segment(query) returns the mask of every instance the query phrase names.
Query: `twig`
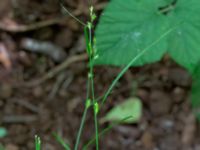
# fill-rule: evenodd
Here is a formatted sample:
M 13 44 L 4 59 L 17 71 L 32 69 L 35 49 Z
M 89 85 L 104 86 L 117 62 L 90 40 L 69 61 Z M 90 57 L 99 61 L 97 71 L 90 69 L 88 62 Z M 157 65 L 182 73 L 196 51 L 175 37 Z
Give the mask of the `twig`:
M 43 28 L 44 27 L 53 25 L 61 22 L 67 19 L 69 17 L 67 16 L 63 17 L 55 18 L 52 19 L 43 21 L 28 25 L 16 24 L 18 23 L 11 25 L 10 25 L 7 23 L 0 22 L 0 29 L 4 31 L 11 32 L 15 33 L 26 32 L 39 29 L 39 28 Z
M 6 31 L 9 32 L 19 33 L 22 32 L 26 32 L 35 30 L 45 27 L 57 24 L 64 21 L 69 18 L 68 14 L 67 16 L 65 16 L 54 18 L 51 19 L 38 22 L 28 25 L 18 24 L 11 20 L 7 20 L 7 23 L 0 22 L 0 30 Z M 81 15 L 80 14 L 80 12 L 76 10 L 72 12 L 75 16 Z M 10 23 L 11 25 L 8 24 Z
M 2 122 L 5 123 L 28 123 L 33 122 L 37 120 L 37 117 L 33 115 L 23 116 L 19 115 L 21 116 L 15 115 L 17 116 L 14 115 L 12 116 L 5 116 L 2 118 Z
M 39 85 L 52 78 L 57 75 L 57 74 L 61 72 L 71 65 L 73 63 L 80 61 L 86 60 L 87 58 L 87 54 L 83 53 L 85 54 L 83 54 L 72 56 L 69 58 L 68 58 L 62 63 L 51 70 L 49 72 L 39 79 L 34 80 L 27 83 L 25 83 L 21 86 L 30 87 L 31 87 Z
M 7 20 L 7 23 L 3 22 L 0 22 L 0 30 L 6 31 L 8 32 L 19 33 L 31 31 L 39 29 L 45 27 L 57 24 L 64 21 L 69 18 L 68 14 L 67 16 L 64 16 L 56 18 L 51 19 L 38 22 L 28 25 L 18 24 L 11 20 Z M 95 6 L 96 8 L 96 10 L 102 10 L 105 6 L 108 3 L 104 2 L 101 2 L 103 3 L 100 3 Z M 75 16 L 79 16 L 82 12 L 78 10 L 76 10 L 71 13 L 72 14 Z M 11 25 L 8 24 L 11 23 Z
M 95 8 L 95 10 L 100 10 L 104 9 L 108 2 L 104 2 L 100 3 L 94 6 Z
M 31 38 L 22 38 L 21 42 L 20 43 L 21 48 L 22 48 L 27 51 L 29 51 L 35 53 L 39 53 L 47 56 L 54 60 L 56 62 L 63 62 L 67 56 L 67 54 L 63 48 L 57 45 L 52 43 L 53 42 L 41 41 Z
M 30 103 L 26 100 L 18 99 L 13 99 L 12 101 L 17 104 L 22 106 L 35 113 L 39 113 L 39 111 L 38 107 Z
M 55 85 L 53 87 L 48 96 L 49 100 L 50 101 L 54 99 L 56 95 L 63 83 L 66 77 L 66 72 L 64 71 L 59 75 L 57 76 L 59 77 L 57 77 Z

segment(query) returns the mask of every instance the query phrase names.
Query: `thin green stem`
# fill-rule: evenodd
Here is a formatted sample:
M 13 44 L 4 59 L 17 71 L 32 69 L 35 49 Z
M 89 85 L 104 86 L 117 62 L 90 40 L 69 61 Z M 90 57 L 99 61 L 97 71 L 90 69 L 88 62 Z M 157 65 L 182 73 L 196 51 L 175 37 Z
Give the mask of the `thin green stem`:
M 132 118 L 132 116 L 127 116 L 129 117 L 126 117 L 123 119 L 117 122 L 115 122 L 110 125 L 106 128 L 102 130 L 99 134 L 99 137 L 101 137 L 109 131 L 114 127 L 122 123 L 124 123 L 124 121 L 125 121 Z M 90 145 L 92 145 L 95 141 L 96 136 L 94 136 L 85 146 L 84 144 L 83 150 L 87 150 Z
M 82 117 L 81 122 L 77 136 L 74 150 L 78 150 L 78 148 L 80 141 L 81 135 L 83 131 L 84 126 L 87 114 L 89 107 L 88 108 L 86 104 L 84 110 Z M 87 85 L 87 89 L 86 102 L 89 98 L 90 92 L 90 80 L 88 76 Z
M 90 70 L 89 74 L 90 78 L 91 88 L 92 100 L 95 100 L 95 96 L 94 85 L 94 79 L 93 66 L 92 59 L 90 56 L 89 60 L 90 58 Z
M 94 68 L 93 63 L 93 59 L 91 55 L 89 60 L 90 64 L 90 74 L 89 72 L 90 76 L 89 74 L 91 81 L 91 89 L 92 97 L 93 109 L 94 117 L 95 131 L 95 135 L 96 139 L 95 137 L 96 145 L 96 150 L 99 150 L 99 139 L 98 124 L 97 115 L 94 105 L 96 101 L 95 100 L 94 82 L 94 79 L 93 66 Z M 90 32 L 91 34 L 91 31 Z
M 72 14 L 64 5 L 63 0 L 59 0 L 60 2 L 61 7 L 73 18 L 82 25 L 85 26 L 86 26 L 86 24 Z
M 36 134 L 35 139 L 35 149 L 37 150 L 41 150 L 41 141 L 40 136 L 39 138 Z
M 98 124 L 97 115 L 94 110 L 94 115 L 95 129 L 95 137 L 96 141 L 95 139 L 96 146 L 96 150 L 99 150 L 99 137 Z
M 84 112 L 82 117 L 80 127 L 78 132 L 76 141 L 74 150 L 78 150 L 78 148 L 80 141 L 81 136 L 85 122 L 87 114 L 88 108 L 85 106 Z
M 89 29 L 89 41 L 92 46 L 92 29 Z M 92 56 L 93 54 L 93 47 L 92 49 Z M 93 61 L 91 57 L 91 62 L 92 63 L 93 63 L 92 60 Z M 93 68 L 93 64 L 92 65 Z
M 93 20 L 94 20 L 96 16 L 93 12 L 92 0 L 89 1 L 90 5 L 91 5 L 90 10 L 90 22 L 87 23 L 89 24 L 86 24 L 80 20 L 71 13 L 66 8 L 63 3 L 63 0 L 59 0 L 61 5 L 66 12 L 73 18 L 77 21 L 84 26 L 85 38 L 86 38 L 87 50 L 89 57 L 89 70 L 87 86 L 87 98 L 86 103 L 81 121 L 80 127 L 78 132 L 74 150 L 78 150 L 79 145 L 81 136 L 85 122 L 88 110 L 90 106 L 90 95 L 92 98 L 93 109 L 94 115 L 95 130 L 96 140 L 96 150 L 99 150 L 99 141 L 98 126 L 98 122 L 97 117 L 98 111 L 97 111 L 95 106 L 96 106 L 95 94 L 94 87 L 94 79 L 93 66 L 94 68 L 93 62 L 94 52 L 93 47 L 92 36 L 92 32 Z M 88 33 L 89 31 L 89 35 Z
M 88 76 L 87 75 L 88 80 L 87 78 L 87 91 L 86 100 L 89 99 L 90 95 L 90 80 Z
M 86 38 L 88 37 L 88 41 L 87 45 L 88 45 L 90 49 L 89 52 L 90 50 L 89 57 L 89 69 L 90 67 L 89 75 L 91 83 L 91 89 L 93 108 L 94 118 L 95 132 L 96 150 L 99 150 L 99 139 L 98 124 L 97 113 L 98 115 L 98 110 L 96 110 L 96 105 L 94 86 L 94 72 L 93 70 L 94 66 L 93 62 L 94 58 L 94 52 L 92 38 L 93 18 L 94 20 L 93 16 L 94 14 L 92 5 L 92 1 L 91 0 L 90 15 L 90 22 L 88 22 L 88 32 L 90 32 L 86 35 L 88 35 Z
M 169 6 L 159 11 L 161 13 L 166 13 L 174 9 L 176 7 L 173 5 L 169 5 Z
M 68 144 L 62 139 L 63 138 L 58 135 L 59 134 L 53 133 L 53 135 L 58 142 L 59 143 L 62 145 L 65 150 L 71 150 L 70 146 L 68 145 L 70 144 Z

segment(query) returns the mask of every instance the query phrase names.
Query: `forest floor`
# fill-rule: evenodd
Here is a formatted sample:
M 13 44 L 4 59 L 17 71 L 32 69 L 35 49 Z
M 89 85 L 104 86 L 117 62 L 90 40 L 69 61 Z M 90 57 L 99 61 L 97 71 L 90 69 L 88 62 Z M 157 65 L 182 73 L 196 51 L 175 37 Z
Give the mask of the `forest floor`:
M 56 141 L 52 135 L 53 131 L 57 133 L 70 143 L 70 145 L 74 145 L 77 132 L 83 111 L 84 101 L 86 93 L 87 61 L 85 55 L 85 48 L 83 31 L 83 27 L 74 20 L 62 12 L 58 1 L 54 0 L 22 0 L 1 0 L 0 3 L 0 126 L 6 128 L 9 133 L 4 138 L 0 138 L 0 144 L 4 145 L 7 150 L 34 150 L 34 137 L 36 134 L 40 136 L 42 141 L 43 150 L 62 150 L 62 148 Z M 143 115 L 139 123 L 127 125 L 122 124 L 115 127 L 100 139 L 100 150 L 200 150 L 200 128 L 191 109 L 189 92 L 191 85 L 191 79 L 188 73 L 173 62 L 167 55 L 163 60 L 158 63 L 130 69 L 120 81 L 105 105 L 100 114 L 100 119 L 109 110 L 120 102 L 130 97 L 137 96 L 142 100 L 143 106 Z M 96 95 L 102 95 L 119 72 L 120 68 L 104 66 L 99 66 L 95 68 L 95 81 Z M 66 6 L 78 17 L 85 22 L 88 17 L 88 4 L 86 0 L 66 0 Z M 81 146 L 94 134 L 93 120 L 91 115 L 88 115 L 84 132 L 82 137 Z M 106 1 L 95 0 L 94 3 L 99 15 L 105 5 Z M 101 129 L 105 128 L 109 123 L 100 125 Z M 59 65 L 65 66 L 57 71 Z M 49 72 L 54 74 L 49 78 Z M 70 61 L 74 62 L 68 65 Z

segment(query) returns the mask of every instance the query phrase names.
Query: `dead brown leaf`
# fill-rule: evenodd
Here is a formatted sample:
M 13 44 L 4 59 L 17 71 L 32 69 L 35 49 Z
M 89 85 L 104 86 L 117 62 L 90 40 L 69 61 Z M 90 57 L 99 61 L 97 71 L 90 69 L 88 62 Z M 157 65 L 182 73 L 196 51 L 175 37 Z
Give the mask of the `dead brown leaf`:
M 8 49 L 6 47 L 3 43 L 0 43 L 0 63 L 2 63 L 4 67 L 8 70 L 10 70 L 12 65 L 9 54 L 8 53 Z

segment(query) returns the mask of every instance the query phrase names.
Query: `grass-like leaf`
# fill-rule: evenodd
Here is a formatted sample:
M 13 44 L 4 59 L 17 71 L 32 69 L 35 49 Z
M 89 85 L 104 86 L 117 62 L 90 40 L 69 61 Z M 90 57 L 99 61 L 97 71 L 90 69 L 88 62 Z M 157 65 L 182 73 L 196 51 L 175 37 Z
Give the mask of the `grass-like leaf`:
M 41 150 L 41 141 L 40 136 L 39 138 L 36 134 L 35 139 L 35 150 Z
M 59 143 L 60 143 L 65 150 L 71 150 L 70 146 L 57 134 L 55 133 L 53 133 L 53 135 L 57 141 Z

